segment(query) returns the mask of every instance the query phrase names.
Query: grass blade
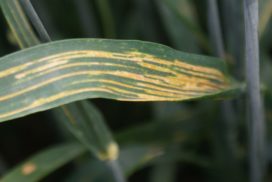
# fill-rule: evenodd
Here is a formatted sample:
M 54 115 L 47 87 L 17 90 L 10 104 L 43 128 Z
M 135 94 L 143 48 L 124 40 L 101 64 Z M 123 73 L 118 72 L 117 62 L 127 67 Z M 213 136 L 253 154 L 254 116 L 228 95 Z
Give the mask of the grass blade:
M 89 104 L 86 102 L 75 104 L 71 104 L 67 106 L 63 106 L 57 114 L 64 117 L 59 120 L 64 122 L 68 127 L 73 134 L 84 144 L 89 148 L 91 153 L 97 154 L 98 158 L 101 160 L 113 161 L 112 162 L 108 162 L 112 169 L 114 170 L 113 173 L 115 176 L 116 180 L 121 182 L 125 181 L 122 172 L 119 167 L 118 163 L 114 162 L 118 157 L 118 146 L 113 140 L 108 129 L 107 129 L 101 116 L 94 106 L 88 105 Z M 23 4 L 32 22 L 40 35 L 41 39 L 47 42 L 51 41 L 49 36 L 46 30 L 38 16 L 29 0 L 23 0 Z M 30 37 L 31 40 L 34 37 Z M 25 44 L 21 46 L 26 46 Z M 10 23 L 13 24 L 13 22 Z
M 153 146 L 139 145 L 141 146 L 135 145 L 137 146 L 131 145 L 133 146 L 126 146 L 122 148 L 121 147 L 120 157 L 119 161 L 122 169 L 125 173 L 127 177 L 131 176 L 133 174 L 144 167 L 148 166 L 149 165 L 160 156 L 163 154 L 163 149 L 159 147 Z M 88 161 L 87 161 L 77 169 L 76 169 L 74 173 L 73 173 L 67 177 L 67 182 L 82 181 L 86 182 L 89 181 L 95 182 L 108 181 L 112 181 L 111 177 L 106 174 L 110 173 L 108 166 L 104 163 L 98 160 L 92 159 Z M 84 176 L 84 180 L 82 180 L 83 178 Z
M 65 107 L 58 108 L 54 110 L 56 117 L 61 121 L 63 121 L 63 123 L 80 142 L 84 144 L 87 148 L 101 160 L 116 160 L 118 157 L 118 147 L 116 143 L 113 139 L 108 128 L 107 127 L 101 113 L 92 105 L 86 101 L 77 102 L 72 104 L 65 105 Z
M 195 15 L 192 13 L 194 9 L 192 4 L 193 3 L 187 0 L 183 0 L 183 2 L 176 1 L 162 0 L 157 0 L 156 2 L 160 9 L 162 10 L 161 13 L 164 18 L 164 23 L 171 29 L 172 27 L 173 26 L 181 28 L 181 26 L 184 26 L 184 28 L 189 30 L 188 35 L 192 34 L 201 48 L 204 50 L 209 52 L 211 48 L 209 44 L 208 39 L 199 26 L 199 23 L 197 23 L 196 18 L 192 15 Z M 172 37 L 174 37 L 174 36 L 178 39 L 174 42 L 178 47 L 182 44 L 177 42 L 182 40 L 177 38 L 182 35 L 178 35 L 175 31 L 176 30 L 169 30 L 169 34 L 170 32 Z M 176 7 L 188 7 L 181 10 L 180 10 Z M 168 16 L 174 17 L 170 21 Z M 175 22 L 174 24 L 170 22 Z M 183 38 L 182 41 L 184 41 Z M 169 12 L 166 11 L 168 10 Z M 178 25 L 173 25 L 176 24 Z M 171 23 L 171 27 L 170 26 Z
M 0 91 L 0 120 L 3 121 L 48 109 L 78 100 L 101 97 L 106 98 L 127 101 L 163 101 L 186 100 L 218 95 L 218 94 L 227 93 L 231 90 L 236 89 L 228 79 L 223 61 L 210 57 L 196 55 L 183 53 L 158 44 L 138 41 L 124 41 L 92 39 L 77 39 L 73 40 L 59 41 L 38 46 L 0 58 L 0 84 L 4 85 Z
M 187 0 L 177 1 L 170 3 L 168 2 L 170 1 L 161 0 L 157 0 L 155 1 L 159 9 L 160 14 L 166 29 L 173 44 L 177 49 L 188 52 L 199 52 L 199 42 L 198 38 L 192 29 L 188 24 L 193 24 L 195 28 L 199 33 L 199 27 L 195 25 L 197 23 L 194 12 L 194 9 L 190 1 Z M 171 8 L 171 5 L 175 7 L 183 7 L 182 10 L 175 8 Z
M 26 16 L 18 0 L 2 0 L 0 1 L 1 11 L 2 9 L 4 15 L 15 38 L 21 48 L 28 47 L 39 44 L 39 41 L 35 34 L 35 33 L 32 29 L 31 25 L 30 25 Z
M 106 162 L 112 171 L 114 178 L 118 182 L 122 182 L 126 181 L 122 171 L 117 160 L 119 156 L 119 148 L 117 144 L 113 139 L 109 130 L 106 125 L 101 113 L 92 105 L 86 101 L 83 101 L 75 103 L 66 105 L 58 109 L 55 109 L 55 114 L 59 121 L 63 121 L 63 123 L 77 139 L 87 147 L 91 153 L 95 155 L 99 159 Z
M 24 182 L 33 182 L 38 181 L 55 170 L 69 162 L 73 159 L 83 154 L 85 151 L 84 147 L 80 145 L 76 144 L 64 144 L 46 150 L 39 153 L 35 155 L 21 164 L 16 167 L 7 174 L 1 179 L 1 182 L 13 182 L 17 181 Z
M 88 140 L 81 143 L 87 144 L 87 147 L 93 149 L 92 147 L 99 146 L 103 146 L 104 142 L 106 147 L 112 143 L 114 143 L 106 127 L 103 123 L 104 122 L 102 118 L 94 106 L 92 106 L 85 102 L 81 103 L 77 103 L 65 106 L 58 110 L 57 116 L 62 116 L 62 121 L 64 117 L 64 120 L 67 125 L 70 123 L 69 128 L 75 136 L 79 136 L 80 136 L 80 140 L 88 139 L 92 139 L 90 143 Z M 23 4 L 30 17 L 41 36 L 46 41 L 50 41 L 50 38 L 48 34 L 29 0 L 23 0 Z M 99 137 L 92 137 L 94 136 L 87 137 L 83 134 L 91 135 L 99 132 L 103 133 L 102 143 L 100 140 L 96 141 L 101 143 L 97 144 L 94 139 L 99 139 Z M 27 37 L 29 41 L 33 40 L 36 36 Z M 100 151 L 101 153 L 105 152 L 106 154 L 108 147 L 104 151 L 103 147 Z M 13 10 L 13 6 L 10 6 L 9 9 L 11 11 Z M 95 153 L 97 153 L 97 150 L 91 150 Z M 25 47 L 29 45 L 23 44 L 22 46 Z M 12 21 L 9 23 L 14 24 L 14 22 Z M 87 128 L 91 131 L 86 131 Z M 20 7 L 19 3 L 17 7 Z M 28 25 L 28 22 L 24 22 Z M 18 38 L 22 39 L 22 36 Z M 91 111 L 92 115 L 89 115 Z M 21 30 L 16 30 L 19 32 Z M 80 135 L 77 133 L 81 133 Z M 18 2 L 19 1 L 13 1 Z
M 171 122 L 168 124 L 165 122 L 152 122 L 149 124 L 143 124 L 136 128 L 130 129 L 117 133 L 115 136 L 120 144 L 127 147 L 121 148 L 119 160 L 121 165 L 127 176 L 131 175 L 138 170 L 145 166 L 153 159 L 160 156 L 163 152 L 166 145 L 171 141 L 176 141 L 176 134 L 186 127 L 183 122 Z M 40 180 L 62 166 L 87 152 L 89 150 L 82 145 L 76 144 L 63 144 L 44 151 L 32 157 L 28 160 L 15 168 L 11 171 L 6 174 L 1 180 L 1 182 L 5 182 L 22 181 L 30 182 Z M 40 166 L 39 170 L 36 170 L 32 173 L 26 176 L 21 173 L 23 165 L 29 163 L 29 161 L 36 164 Z M 93 159 L 88 168 L 87 174 L 90 178 L 97 173 L 90 173 L 90 171 L 99 170 L 98 165 L 104 164 L 103 162 L 96 160 L 97 162 Z M 145 138 L 147 143 L 143 145 L 138 144 Z M 50 160 L 46 157 L 47 155 L 51 156 Z M 86 167 L 82 166 L 79 170 Z M 164 140 L 162 144 L 161 138 Z M 186 131 L 186 138 L 188 135 Z M 44 168 L 47 166 L 49 168 Z M 85 174 L 80 174 L 81 176 Z M 54 156 L 52 154 L 53 152 Z
M 98 31 L 96 26 L 97 24 L 96 20 L 94 16 L 94 13 L 92 13 L 93 9 L 90 2 L 87 0 L 73 0 L 73 2 L 77 11 L 84 35 L 88 37 L 98 37 Z
M 103 26 L 104 36 L 107 38 L 114 38 L 116 36 L 115 27 L 115 23 L 112 11 L 111 10 L 111 6 L 109 1 L 107 0 L 96 0 L 97 7 L 100 13 L 102 25 Z

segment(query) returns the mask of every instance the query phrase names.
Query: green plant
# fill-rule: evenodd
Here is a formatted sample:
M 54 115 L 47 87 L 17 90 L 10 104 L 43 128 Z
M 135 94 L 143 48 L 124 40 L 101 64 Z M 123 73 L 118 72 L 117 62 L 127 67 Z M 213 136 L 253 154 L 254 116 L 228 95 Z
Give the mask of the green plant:
M 114 181 L 121 182 L 129 180 L 134 181 L 170 182 L 179 181 L 250 181 L 255 182 L 271 180 L 269 149 L 269 128 L 271 101 L 271 46 L 270 34 L 272 30 L 271 17 L 272 13 L 271 0 L 244 0 L 244 2 L 232 0 L 209 0 L 205 1 L 195 0 L 95 0 L 47 1 L 13 0 L 1 0 L 0 5 L 3 15 L 0 21 L 7 22 L 1 25 L 0 54 L 5 56 L 0 57 L 0 120 L 3 128 L 2 137 L 10 133 L 17 135 L 13 130 L 12 123 L 16 126 L 20 117 L 31 121 L 34 113 L 38 121 L 26 125 L 38 131 L 45 128 L 34 125 L 41 122 L 49 122 L 56 134 L 51 135 L 54 141 L 60 141 L 53 147 L 35 155 L 4 175 L 1 181 Z M 10 165 L 0 153 L 0 175 L 2 165 Z M 36 139 L 43 150 L 45 145 L 42 141 L 45 136 Z M 263 108 L 261 90 L 266 102 Z M 245 78 L 243 72 L 245 52 Z M 4 151 L 13 150 L 7 145 Z M 24 144 L 19 140 L 13 140 L 18 144 Z M 108 119 L 108 128 L 103 115 Z M 53 130 L 45 127 L 47 133 Z M 13 53 L 13 49 L 23 49 Z M 260 23 L 258 17 L 260 4 Z M 26 151 L 34 153 L 31 149 Z M 259 56 L 262 61 L 260 66 Z M 167 45 L 151 42 L 159 42 Z M 100 109 L 106 113 L 102 114 Z

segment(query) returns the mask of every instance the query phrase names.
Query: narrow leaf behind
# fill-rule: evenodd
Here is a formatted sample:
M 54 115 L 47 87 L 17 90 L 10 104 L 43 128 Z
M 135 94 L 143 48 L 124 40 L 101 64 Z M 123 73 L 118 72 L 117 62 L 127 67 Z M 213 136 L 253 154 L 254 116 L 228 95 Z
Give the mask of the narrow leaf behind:
M 39 44 L 39 41 L 34 32 L 31 26 L 28 21 L 28 20 L 21 7 L 18 0 L 1 0 L 0 3 L 1 9 L 14 36 L 18 44 L 21 48 L 26 47 L 28 47 Z
M 80 156 L 81 155 L 86 151 L 84 147 L 82 145 L 74 144 L 63 144 L 49 149 L 37 154 L 24 162 L 20 165 L 16 167 L 12 170 L 0 180 L 2 182 L 13 182 L 17 181 L 24 182 L 32 182 L 37 181 L 54 171 L 65 164 L 69 162 L 76 157 Z
M 60 107 L 53 110 L 53 112 L 58 121 L 62 122 L 79 141 L 86 146 L 87 149 L 98 158 L 101 160 L 117 160 L 119 153 L 118 147 L 105 123 L 106 123 L 102 115 L 96 107 L 87 101 L 81 101 L 70 104 L 65 105 L 65 107 Z

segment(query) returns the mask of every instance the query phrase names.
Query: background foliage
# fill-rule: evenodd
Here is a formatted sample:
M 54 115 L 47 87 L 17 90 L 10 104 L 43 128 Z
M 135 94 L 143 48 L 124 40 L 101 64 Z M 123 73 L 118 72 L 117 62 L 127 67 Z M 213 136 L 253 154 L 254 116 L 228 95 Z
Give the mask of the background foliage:
M 222 107 L 223 100 L 206 100 L 185 102 L 160 102 L 136 103 L 97 99 L 92 100 L 102 113 L 113 136 L 121 148 L 120 163 L 123 170 L 129 181 L 173 182 L 178 181 L 248 181 L 248 141 L 247 126 L 245 114 L 244 94 L 229 100 L 232 110 L 227 110 Z M 211 30 L 208 1 L 197 0 L 67 0 L 31 0 L 52 40 L 58 40 L 72 38 L 98 38 L 135 39 L 161 43 L 185 52 L 212 56 L 216 55 L 216 38 Z M 55 112 L 49 110 L 4 123 L 0 123 L 0 175 L 4 175 L 11 169 L 23 161 L 37 153 L 53 146 L 59 146 L 59 150 L 42 157 L 36 156 L 32 160 L 40 164 L 46 169 L 46 164 L 49 165 L 48 174 L 41 181 L 112 181 L 108 168 L 104 164 L 88 153 L 84 147 L 71 135 L 62 123 L 56 121 Z M 235 0 L 220 0 L 218 5 L 224 44 L 226 62 L 233 77 L 242 82 L 244 78 L 244 30 L 242 6 L 242 2 Z M 262 0 L 260 8 L 260 31 L 262 92 L 264 96 L 267 128 L 266 155 L 268 169 L 266 177 L 267 182 L 272 180 L 271 162 L 272 158 L 271 127 L 272 90 L 271 86 L 272 68 L 272 42 L 271 0 Z M 19 49 L 1 11 L 0 16 L 0 55 L 3 56 Z M 55 162 L 55 168 L 50 168 L 50 161 Z M 22 179 L 16 172 L 12 175 Z M 61 153 L 62 160 L 56 160 Z M 34 180 L 38 178 L 29 176 Z

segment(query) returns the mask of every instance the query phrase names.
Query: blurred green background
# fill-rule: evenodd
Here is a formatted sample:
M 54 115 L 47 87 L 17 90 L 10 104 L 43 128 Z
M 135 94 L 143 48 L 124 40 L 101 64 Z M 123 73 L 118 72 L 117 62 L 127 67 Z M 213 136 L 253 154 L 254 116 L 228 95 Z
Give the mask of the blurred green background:
M 211 100 L 167 103 L 140 103 L 122 102 L 99 99 L 91 100 L 101 111 L 106 119 L 108 125 L 122 149 L 128 148 L 136 154 L 124 159 L 128 162 L 146 149 L 151 150 L 150 155 L 152 159 L 139 161 L 139 167 L 131 172 L 129 176 L 129 181 L 134 182 L 175 182 L 184 181 L 188 182 L 223 181 L 248 181 L 248 154 L 247 125 L 245 117 L 244 95 L 228 101 L 231 106 L 231 111 L 222 107 L 223 100 Z M 32 0 L 34 6 L 50 35 L 53 40 L 84 37 L 93 38 L 134 39 L 161 43 L 185 52 L 195 53 L 213 56 L 215 52 L 214 37 L 210 32 L 207 1 L 198 0 L 60 0 Z M 55 121 L 51 111 L 47 111 L 0 124 L 0 176 L 30 156 L 51 146 L 68 141 L 74 140 L 66 130 Z M 235 78 L 242 81 L 244 77 L 244 45 L 242 1 L 232 0 L 219 0 L 219 11 L 226 56 L 230 71 Z M 266 9 L 271 0 L 262 0 L 260 9 L 261 25 L 262 29 L 260 33 L 263 93 L 266 107 L 267 139 L 267 158 L 268 172 L 266 177 L 267 181 L 272 181 L 272 144 L 271 140 L 272 102 L 272 40 L 271 35 L 272 31 L 271 12 Z M 94 178 L 98 181 L 105 181 L 103 172 L 93 177 L 92 171 L 96 170 L 90 162 L 95 160 L 87 155 L 68 164 L 46 177 L 43 181 L 88 181 Z M 0 52 L 1 56 L 18 50 L 2 14 L 0 12 Z

